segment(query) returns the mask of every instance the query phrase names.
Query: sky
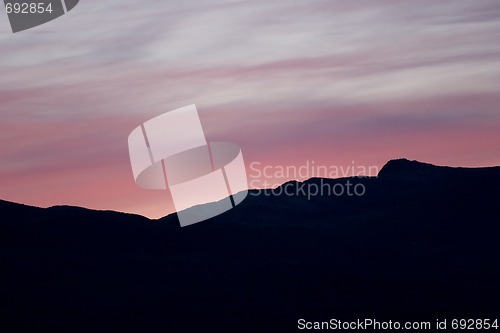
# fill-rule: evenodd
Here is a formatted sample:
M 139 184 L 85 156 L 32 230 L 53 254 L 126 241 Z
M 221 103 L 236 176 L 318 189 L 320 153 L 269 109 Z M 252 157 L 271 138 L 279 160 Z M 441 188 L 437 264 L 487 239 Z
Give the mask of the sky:
M 12 34 L 5 11 L 0 12 L 0 199 L 44 207 L 55 205 L 72 205 L 129 212 L 157 218 L 172 212 L 173 206 L 166 191 L 140 189 L 134 184 L 126 140 L 132 130 L 148 119 L 179 107 L 196 104 L 208 141 L 232 141 L 241 146 L 250 180 L 259 188 L 258 172 L 248 166 L 298 166 L 310 163 L 327 166 L 374 166 L 380 169 L 388 160 L 403 157 L 440 165 L 476 167 L 500 165 L 500 1 L 343 1 L 321 0 L 229 1 L 111 1 L 81 0 L 78 6 L 66 15 L 34 29 Z

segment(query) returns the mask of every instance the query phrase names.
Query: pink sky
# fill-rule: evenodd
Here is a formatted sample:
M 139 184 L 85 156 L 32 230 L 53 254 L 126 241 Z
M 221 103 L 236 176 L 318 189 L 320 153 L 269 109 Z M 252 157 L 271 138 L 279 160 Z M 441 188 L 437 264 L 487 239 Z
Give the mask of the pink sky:
M 182 106 L 196 104 L 208 139 L 233 142 L 241 145 L 247 166 L 256 161 L 264 165 L 300 166 L 309 161 L 328 166 L 366 165 L 381 168 L 388 159 L 404 157 L 441 165 L 464 166 L 500 166 L 500 4 L 496 1 L 275 1 L 243 1 L 191 3 L 123 0 L 114 3 L 86 0 L 65 16 L 32 30 L 16 34 L 10 33 L 5 12 L 0 13 L 0 199 L 45 207 L 60 204 L 132 212 L 156 218 L 173 211 L 167 192 L 142 190 L 134 184 L 128 155 L 127 136 L 136 126 L 157 115 Z

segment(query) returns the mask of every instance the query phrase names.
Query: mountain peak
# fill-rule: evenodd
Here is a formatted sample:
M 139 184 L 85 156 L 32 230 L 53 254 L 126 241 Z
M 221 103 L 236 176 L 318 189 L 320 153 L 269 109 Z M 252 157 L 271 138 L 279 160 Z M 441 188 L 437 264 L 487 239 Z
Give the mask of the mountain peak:
M 415 160 L 409 160 L 405 158 L 401 158 L 388 161 L 382 168 L 379 173 L 379 176 L 395 175 L 416 174 L 426 173 L 432 170 L 440 167 L 432 164 L 420 162 Z

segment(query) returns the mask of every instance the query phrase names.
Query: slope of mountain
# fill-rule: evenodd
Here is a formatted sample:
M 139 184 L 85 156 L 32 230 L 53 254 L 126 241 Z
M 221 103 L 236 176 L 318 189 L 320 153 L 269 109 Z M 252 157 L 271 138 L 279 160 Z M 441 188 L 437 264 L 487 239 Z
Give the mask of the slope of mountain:
M 235 209 L 208 221 L 181 229 L 174 215 L 155 221 L 136 215 L 71 207 L 38 208 L 0 201 L 0 261 L 3 281 L 0 285 L 0 332 L 170 332 L 212 331 L 249 332 L 296 332 L 298 320 L 318 321 L 364 319 L 433 321 L 445 318 L 493 318 L 500 313 L 500 218 L 500 167 L 470 169 L 442 167 L 402 159 L 388 162 L 377 177 L 335 179 L 311 179 L 303 183 L 289 182 L 287 191 L 296 195 L 272 195 L 268 192 L 250 191 L 249 197 Z M 347 181 L 364 186 L 366 192 L 363 196 L 329 195 L 307 197 L 300 189 L 341 185 Z

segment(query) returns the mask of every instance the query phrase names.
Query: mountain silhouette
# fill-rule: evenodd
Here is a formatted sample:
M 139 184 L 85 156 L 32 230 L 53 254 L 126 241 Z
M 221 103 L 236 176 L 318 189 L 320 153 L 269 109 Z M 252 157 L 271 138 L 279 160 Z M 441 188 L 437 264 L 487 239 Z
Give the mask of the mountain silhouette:
M 297 320 L 326 321 L 335 318 L 344 321 L 368 318 L 393 321 L 474 318 L 496 318 L 500 312 L 500 204 L 500 167 L 478 168 L 453 168 L 400 159 L 387 162 L 377 177 L 330 179 L 313 178 L 303 182 L 292 181 L 282 185 L 297 195 L 275 195 L 269 191 L 251 190 L 246 200 L 237 207 L 208 221 L 181 229 L 174 214 L 155 221 L 138 215 L 63 206 L 42 209 L 0 200 L 0 253 L 3 281 L 0 285 L 0 332 L 290 332 L 297 331 Z M 306 197 L 299 189 L 309 186 L 329 188 L 348 182 L 364 185 L 364 195 L 327 195 Z

